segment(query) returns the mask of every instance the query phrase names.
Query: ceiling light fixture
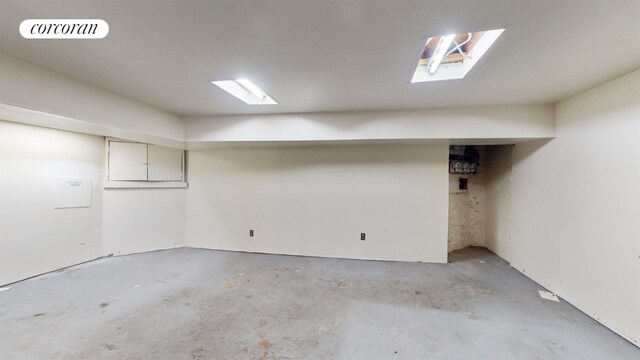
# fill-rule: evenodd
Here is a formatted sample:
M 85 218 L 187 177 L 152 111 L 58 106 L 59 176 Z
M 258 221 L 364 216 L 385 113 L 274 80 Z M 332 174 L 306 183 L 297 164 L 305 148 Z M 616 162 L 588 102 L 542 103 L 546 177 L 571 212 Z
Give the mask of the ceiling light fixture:
M 258 87 L 248 79 L 237 79 L 236 82 L 247 89 L 249 91 L 257 97 L 262 100 L 266 97 L 266 94 Z
M 457 34 L 449 34 L 451 35 L 441 36 L 435 50 L 435 56 L 431 58 L 427 67 L 430 74 L 434 74 L 437 70 L 448 51 L 456 35 Z
M 231 80 L 212 81 L 210 82 L 219 87 L 249 105 L 274 105 L 278 103 L 256 85 L 248 79 L 244 78 L 243 79 Z
M 429 37 L 426 43 L 424 44 L 422 53 L 418 61 L 411 83 L 445 80 L 461 79 L 465 77 L 469 72 L 478 62 L 504 31 L 506 29 L 495 29 L 485 31 L 467 32 L 456 34 L 452 34 Z

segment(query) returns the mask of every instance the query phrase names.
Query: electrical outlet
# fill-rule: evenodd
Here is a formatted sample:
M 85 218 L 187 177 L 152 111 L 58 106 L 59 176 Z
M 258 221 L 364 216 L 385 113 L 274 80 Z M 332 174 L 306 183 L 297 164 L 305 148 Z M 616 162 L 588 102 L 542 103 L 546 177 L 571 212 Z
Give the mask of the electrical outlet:
M 254 236 L 254 230 L 250 230 L 249 232 L 249 236 L 252 237 Z
M 365 241 L 366 235 L 365 233 L 361 233 L 360 238 L 360 240 Z

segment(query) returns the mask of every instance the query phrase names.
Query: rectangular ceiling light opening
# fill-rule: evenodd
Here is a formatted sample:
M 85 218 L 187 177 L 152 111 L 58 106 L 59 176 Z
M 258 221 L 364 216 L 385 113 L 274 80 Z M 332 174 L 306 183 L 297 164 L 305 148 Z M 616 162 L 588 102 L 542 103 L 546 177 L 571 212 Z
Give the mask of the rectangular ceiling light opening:
M 212 83 L 249 105 L 274 105 L 278 103 L 271 98 L 268 94 L 248 79 L 238 79 L 234 80 L 230 80 L 212 81 Z
M 461 79 L 470 71 L 493 44 L 505 29 L 497 29 L 484 31 L 442 35 L 430 37 L 426 43 L 412 79 L 411 83 L 430 81 Z

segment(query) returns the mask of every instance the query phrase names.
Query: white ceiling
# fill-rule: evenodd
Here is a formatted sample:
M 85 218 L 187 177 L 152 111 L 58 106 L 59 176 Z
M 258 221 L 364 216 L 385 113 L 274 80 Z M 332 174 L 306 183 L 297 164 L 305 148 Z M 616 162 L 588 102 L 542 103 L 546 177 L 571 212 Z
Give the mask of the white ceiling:
M 101 0 L 0 0 L 0 53 L 40 66 L 185 116 L 192 115 L 274 113 L 395 109 L 480 105 L 551 103 L 583 91 L 640 67 L 640 0 L 415 0 L 338 0 L 334 1 L 284 0 L 107 1 Z M 409 84 L 425 42 L 430 35 L 501 28 L 508 28 L 477 66 L 462 80 Z M 26 40 L 19 35 L 18 28 L 21 21 L 30 18 L 101 18 L 109 23 L 110 33 L 104 40 Z M 280 104 L 272 106 L 249 106 L 211 85 L 209 81 L 239 78 L 248 77 L 270 94 Z

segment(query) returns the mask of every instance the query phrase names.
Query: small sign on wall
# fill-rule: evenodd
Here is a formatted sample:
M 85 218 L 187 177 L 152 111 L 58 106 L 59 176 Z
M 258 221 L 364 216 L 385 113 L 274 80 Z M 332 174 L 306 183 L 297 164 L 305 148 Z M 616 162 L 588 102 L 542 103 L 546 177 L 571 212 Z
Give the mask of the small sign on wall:
M 74 178 L 58 177 L 56 180 L 56 188 L 54 208 L 58 209 L 63 208 L 91 207 L 92 178 Z

